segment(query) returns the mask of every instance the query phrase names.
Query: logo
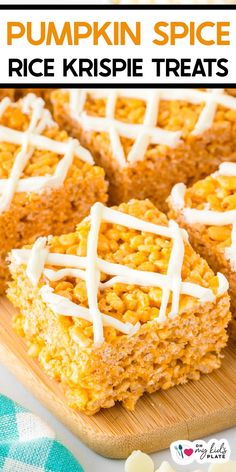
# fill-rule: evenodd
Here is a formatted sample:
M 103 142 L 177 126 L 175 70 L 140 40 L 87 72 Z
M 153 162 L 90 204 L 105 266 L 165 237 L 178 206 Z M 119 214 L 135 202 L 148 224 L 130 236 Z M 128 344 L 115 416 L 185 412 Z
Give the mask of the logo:
M 225 439 L 218 440 L 216 439 L 212 439 L 206 443 L 204 440 L 191 441 L 185 440 L 181 440 L 173 442 L 170 447 L 172 458 L 177 464 L 184 465 L 192 464 L 195 460 L 198 464 L 209 463 L 223 463 L 228 462 L 230 458 L 231 450 L 228 441 Z

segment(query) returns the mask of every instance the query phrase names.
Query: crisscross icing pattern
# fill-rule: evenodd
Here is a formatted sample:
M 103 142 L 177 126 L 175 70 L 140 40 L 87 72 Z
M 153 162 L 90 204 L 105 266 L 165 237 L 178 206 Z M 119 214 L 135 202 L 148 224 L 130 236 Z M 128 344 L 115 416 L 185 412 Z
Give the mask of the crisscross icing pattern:
M 157 126 L 159 105 L 160 100 L 171 100 L 186 101 L 193 104 L 198 104 L 205 103 L 198 120 L 192 132 L 193 135 L 199 135 L 211 127 L 213 123 L 218 104 L 236 111 L 236 98 L 224 93 L 224 89 L 215 89 L 203 91 L 193 89 L 143 90 L 134 90 L 130 89 L 124 90 L 110 90 L 106 91 L 73 89 L 69 91 L 69 103 L 70 113 L 72 117 L 79 122 L 85 131 L 107 132 L 109 135 L 112 151 L 120 166 L 124 167 L 132 163 L 143 159 L 147 149 L 150 144 L 159 144 L 166 145 L 170 147 L 176 147 L 180 141 L 181 137 L 181 131 L 171 131 L 163 129 Z M 143 122 L 142 124 L 134 124 L 128 123 L 115 119 L 115 114 L 116 102 L 119 97 L 140 99 L 146 102 L 146 109 Z M 106 100 L 106 108 L 105 117 L 100 117 L 89 115 L 85 110 L 86 99 L 88 95 L 94 98 L 101 98 Z M 125 153 L 121 142 L 120 137 L 124 137 L 134 140 L 133 145 L 126 159 Z
M 17 249 L 12 251 L 12 257 L 17 264 L 27 264 L 27 274 L 32 283 L 37 285 L 42 274 L 50 281 L 57 281 L 67 277 L 79 278 L 85 281 L 86 285 L 88 301 L 88 308 L 79 305 L 62 296 L 55 294 L 49 285 L 42 286 L 40 290 L 43 301 L 48 304 L 54 313 L 67 316 L 79 317 L 92 322 L 94 331 L 94 342 L 99 345 L 104 341 L 103 326 L 111 326 L 125 334 L 130 335 L 134 334 L 140 327 L 139 322 L 134 326 L 100 312 L 98 305 L 98 292 L 117 283 L 153 287 L 158 287 L 162 289 L 162 299 L 159 314 L 157 321 L 162 322 L 167 319 L 167 307 L 172 293 L 171 306 L 168 317 L 173 318 L 178 315 L 180 294 L 188 295 L 196 298 L 201 302 L 213 301 L 215 297 L 211 289 L 189 282 L 183 282 L 181 276 L 185 244 L 187 244 L 187 233 L 179 227 L 176 222 L 170 221 L 168 226 L 160 226 L 107 207 L 100 203 L 95 203 L 91 210 L 89 219 L 90 227 L 87 243 L 87 253 L 86 257 L 65 254 L 51 253 L 47 247 L 47 238 L 39 238 L 35 243 L 32 249 Z M 150 233 L 173 240 L 167 274 L 163 274 L 133 269 L 121 264 L 112 263 L 100 258 L 97 251 L 100 226 L 103 221 L 119 225 L 140 231 Z M 218 294 L 223 293 L 228 287 L 227 281 L 222 274 L 218 274 L 219 282 Z M 112 277 L 107 282 L 100 282 L 102 272 Z M 58 270 L 48 269 L 44 265 L 60 267 Z
M 46 128 L 56 126 L 51 117 L 50 112 L 44 108 L 44 101 L 33 94 L 29 94 L 21 101 L 22 112 L 31 115 L 29 127 L 26 131 L 22 132 L 0 125 L 0 141 L 11 143 L 21 146 L 20 150 L 16 155 L 10 175 L 8 179 L 0 179 L 0 212 L 6 211 L 9 207 L 15 192 L 40 192 L 46 188 L 56 188 L 63 184 L 75 156 L 93 165 L 93 160 L 91 154 L 84 148 L 80 144 L 78 140 L 70 139 L 66 142 L 60 142 L 41 135 Z M 25 178 L 21 178 L 23 172 L 35 149 L 39 149 L 54 152 L 60 155 L 64 155 L 57 165 L 54 175 L 49 175 Z M 9 105 L 14 106 L 8 98 L 4 98 L 0 105 L 0 118 Z
M 236 210 L 220 211 L 215 211 L 208 208 L 202 209 L 197 209 L 185 207 L 185 200 L 186 186 L 182 183 L 178 183 L 173 188 L 171 194 L 171 200 L 173 208 L 180 211 L 187 223 L 192 224 L 199 224 L 209 226 L 219 226 L 232 225 L 231 240 L 231 246 L 225 249 L 225 256 L 230 262 L 233 271 L 236 271 Z M 236 176 L 236 163 L 226 162 L 219 165 L 219 170 L 212 175 L 212 177 L 220 175 L 223 176 Z

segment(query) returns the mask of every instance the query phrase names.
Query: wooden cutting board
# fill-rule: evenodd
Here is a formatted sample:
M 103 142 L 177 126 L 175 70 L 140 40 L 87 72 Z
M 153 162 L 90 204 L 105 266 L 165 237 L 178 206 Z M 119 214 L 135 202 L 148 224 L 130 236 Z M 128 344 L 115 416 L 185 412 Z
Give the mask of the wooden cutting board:
M 24 341 L 15 334 L 11 327 L 11 317 L 14 312 L 12 305 L 5 298 L 0 298 L 0 361 L 9 368 L 31 393 L 41 402 L 63 423 L 77 436 L 92 449 L 102 455 L 112 458 L 126 458 L 133 449 L 140 449 L 149 453 L 169 447 L 172 441 L 180 439 L 197 439 L 236 425 L 236 345 L 231 344 L 225 351 L 225 357 L 220 369 L 196 382 L 191 381 L 186 385 L 173 388 L 167 391 L 145 396 L 139 400 L 135 412 L 128 412 L 119 405 L 99 413 L 92 417 L 88 417 L 69 408 L 66 404 L 62 389 L 58 384 L 47 377 L 37 362 L 28 357 Z

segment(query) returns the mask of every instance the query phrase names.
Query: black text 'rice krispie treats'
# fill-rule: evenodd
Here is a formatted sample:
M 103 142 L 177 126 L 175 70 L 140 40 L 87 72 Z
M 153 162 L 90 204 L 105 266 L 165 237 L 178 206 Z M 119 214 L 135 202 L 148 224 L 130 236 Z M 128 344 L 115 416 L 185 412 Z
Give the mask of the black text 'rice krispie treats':
M 11 249 L 33 242 L 39 235 L 60 234 L 73 230 L 78 222 L 88 213 L 91 206 L 96 200 L 106 202 L 107 184 L 104 178 L 104 170 L 94 165 L 92 157 L 89 151 L 81 146 L 78 140 L 69 138 L 67 132 L 59 129 L 57 124 L 52 119 L 50 113 L 44 106 L 44 101 L 30 93 L 20 101 L 14 103 L 8 98 L 4 98 L 0 103 L 0 294 L 4 291 L 9 274 L 7 267 L 6 256 Z
M 214 271 L 220 271 L 225 274 L 229 281 L 231 300 L 231 304 L 234 321 L 232 325 L 235 337 L 236 335 L 236 163 L 225 162 L 220 165 L 219 170 L 205 179 L 196 183 L 191 187 L 187 189 L 184 184 L 179 183 L 174 186 L 169 200 L 170 208 L 170 216 L 176 218 L 183 227 L 187 228 L 189 233 L 191 242 L 194 247 L 208 262 Z
M 165 201 L 169 194 L 173 185 L 178 182 L 191 183 L 213 172 L 223 160 L 236 161 L 236 98 L 226 93 L 223 89 L 209 90 L 186 89 L 180 90 L 171 89 L 165 90 L 84 90 L 74 89 L 69 91 L 57 90 L 51 93 L 55 120 L 73 136 L 79 138 L 82 144 L 92 152 L 96 163 L 104 168 L 110 183 L 109 190 L 110 203 L 115 204 L 127 201 L 131 198 L 149 198 L 161 208 L 165 208 Z
M 230 318 L 228 288 L 228 282 L 222 274 L 215 275 L 206 262 L 189 246 L 187 233 L 174 221 L 170 221 L 148 201 L 134 200 L 114 208 L 108 208 L 97 202 L 91 209 L 90 216 L 81 222 L 74 233 L 52 238 L 39 238 L 33 246 L 12 251 L 10 269 L 13 278 L 7 296 L 20 311 L 14 321 L 15 328 L 27 341 L 30 354 L 37 357 L 48 375 L 61 383 L 70 405 L 88 414 L 93 414 L 101 408 L 111 407 L 119 400 L 126 408 L 133 409 L 138 398 L 145 392 L 151 392 L 184 383 L 190 379 L 198 379 L 201 373 L 208 373 L 220 366 L 221 352 L 227 341 L 226 329 Z

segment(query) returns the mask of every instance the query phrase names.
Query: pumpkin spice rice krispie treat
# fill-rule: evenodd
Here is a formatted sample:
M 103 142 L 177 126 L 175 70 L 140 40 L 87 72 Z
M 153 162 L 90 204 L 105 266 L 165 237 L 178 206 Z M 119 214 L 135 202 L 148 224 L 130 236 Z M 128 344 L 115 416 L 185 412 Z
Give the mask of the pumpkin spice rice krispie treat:
M 10 250 L 32 242 L 40 235 L 59 234 L 73 230 L 78 222 L 88 213 L 91 206 L 96 200 L 106 202 L 107 183 L 105 182 L 103 169 L 94 166 L 92 157 L 88 150 L 84 149 L 76 139 L 69 138 L 66 131 L 60 130 L 44 106 L 44 101 L 30 93 L 20 101 L 14 103 L 8 98 L 3 99 L 0 104 L 0 293 L 4 292 L 9 275 L 6 258 Z
M 34 245 L 12 251 L 10 268 L 13 280 L 8 291 L 8 297 L 19 310 L 14 322 L 15 329 L 26 339 L 30 355 L 35 356 L 49 376 L 59 381 L 63 387 L 69 404 L 87 414 L 94 414 L 101 408 L 110 408 L 119 400 L 127 408 L 132 410 L 139 397 L 145 392 L 153 392 L 186 382 L 190 379 L 198 379 L 201 373 L 208 373 L 219 367 L 223 348 L 227 341 L 227 326 L 230 319 L 227 279 L 221 274 L 215 275 L 206 262 L 189 245 L 187 233 L 174 221 L 170 221 L 148 201 L 133 200 L 114 208 L 108 208 L 97 202 L 91 209 L 90 215 L 77 226 L 76 232 L 52 238 L 39 238 Z
M 215 170 L 221 161 L 228 160 L 236 161 L 236 98 L 226 93 L 223 89 L 203 90 L 192 89 L 142 90 L 78 90 L 59 90 L 52 92 L 51 97 L 55 119 L 63 128 L 67 130 L 91 151 L 97 164 L 104 168 L 109 181 L 109 195 L 111 204 L 117 204 L 133 198 L 150 198 L 159 208 L 166 209 L 165 201 L 175 183 L 180 182 L 191 183 L 207 175 Z
M 184 184 L 180 183 L 174 186 L 169 200 L 170 208 L 170 216 L 177 219 L 180 224 L 188 230 L 193 247 L 206 259 L 214 271 L 222 271 L 229 281 L 231 300 L 231 306 L 234 320 L 232 324 L 234 337 L 236 337 L 236 163 L 225 162 L 220 165 L 219 170 L 206 178 L 196 183 L 191 188 L 186 188 Z

